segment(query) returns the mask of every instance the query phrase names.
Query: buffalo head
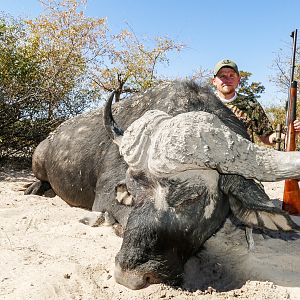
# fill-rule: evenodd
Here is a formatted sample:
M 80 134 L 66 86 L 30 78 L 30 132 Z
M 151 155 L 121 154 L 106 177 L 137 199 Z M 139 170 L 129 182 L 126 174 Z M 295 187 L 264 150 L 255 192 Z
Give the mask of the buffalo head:
M 200 249 L 204 242 L 222 226 L 230 210 L 243 222 L 249 226 L 261 227 L 273 230 L 292 230 L 297 227 L 287 215 L 269 203 L 269 198 L 257 185 L 252 178 L 268 181 L 281 180 L 289 177 L 300 178 L 300 155 L 282 153 L 255 145 L 234 131 L 240 125 L 238 120 L 231 120 L 232 124 L 228 128 L 216 115 L 203 111 L 182 113 L 174 117 L 158 110 L 148 111 L 140 118 L 131 124 L 123 134 L 112 117 L 111 107 L 113 93 L 106 104 L 104 120 L 109 134 L 119 147 L 120 152 L 127 164 L 126 186 L 133 199 L 133 206 L 125 229 L 122 247 L 116 257 L 115 277 L 118 282 L 132 289 L 138 289 L 152 283 L 165 282 L 177 285 L 182 278 L 184 263 Z M 251 194 L 245 195 L 247 188 Z M 228 110 L 224 107 L 225 116 Z M 193 96 L 197 98 L 197 90 Z M 257 199 L 253 200 L 253 194 Z

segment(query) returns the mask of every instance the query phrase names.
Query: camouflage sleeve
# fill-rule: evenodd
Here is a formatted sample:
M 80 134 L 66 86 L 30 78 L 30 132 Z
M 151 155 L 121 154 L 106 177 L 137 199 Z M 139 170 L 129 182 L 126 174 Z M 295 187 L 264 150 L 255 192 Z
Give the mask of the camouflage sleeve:
M 261 136 L 267 136 L 274 132 L 273 128 L 264 110 L 258 101 L 254 100 L 252 114 L 251 118 L 252 120 L 252 128 L 256 135 Z

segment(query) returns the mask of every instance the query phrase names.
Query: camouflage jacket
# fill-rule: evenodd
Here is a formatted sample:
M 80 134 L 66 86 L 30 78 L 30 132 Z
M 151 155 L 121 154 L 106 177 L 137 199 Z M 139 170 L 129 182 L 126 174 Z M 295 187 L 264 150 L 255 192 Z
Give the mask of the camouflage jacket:
M 237 97 L 232 101 L 228 103 L 224 103 L 227 107 L 231 109 L 236 116 L 244 123 L 247 128 L 252 141 L 254 141 L 254 132 L 258 136 L 267 136 L 274 132 L 271 124 L 264 110 L 258 101 L 254 97 L 244 96 L 237 93 Z

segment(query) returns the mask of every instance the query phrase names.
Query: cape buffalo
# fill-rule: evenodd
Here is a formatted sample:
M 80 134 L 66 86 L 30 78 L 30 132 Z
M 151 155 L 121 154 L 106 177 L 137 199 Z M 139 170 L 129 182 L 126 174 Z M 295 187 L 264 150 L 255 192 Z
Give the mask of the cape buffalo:
M 28 188 L 27 193 L 41 193 L 51 186 L 55 193 L 71 205 L 85 207 L 96 211 L 109 212 L 125 229 L 122 247 L 116 257 L 115 277 L 118 282 L 132 289 L 142 288 L 150 283 L 163 282 L 178 284 L 182 276 L 184 264 L 223 223 L 231 210 L 235 216 L 247 225 L 275 230 L 289 231 L 297 228 L 287 214 L 273 206 L 263 190 L 252 178 L 263 180 L 277 180 L 290 177 L 300 178 L 299 172 L 288 162 L 295 158 L 299 165 L 299 155 L 284 153 L 281 162 L 286 162 L 282 168 L 274 159 L 278 154 L 273 151 L 259 148 L 247 141 L 249 137 L 242 123 L 206 88 L 202 88 L 191 82 L 180 82 L 176 81 L 163 83 L 154 88 L 114 105 L 113 114 L 120 126 L 125 129 L 124 138 L 120 139 L 122 131 L 118 129 L 110 111 L 111 96 L 102 118 L 103 108 L 77 117 L 64 123 L 38 146 L 33 156 L 33 172 L 40 181 Z M 125 194 L 131 199 L 128 206 L 116 200 L 115 187 L 125 187 Z M 119 154 L 119 148 L 109 140 L 113 135 L 125 159 Z M 161 111 L 149 111 L 157 108 Z M 106 132 L 111 127 L 112 131 Z

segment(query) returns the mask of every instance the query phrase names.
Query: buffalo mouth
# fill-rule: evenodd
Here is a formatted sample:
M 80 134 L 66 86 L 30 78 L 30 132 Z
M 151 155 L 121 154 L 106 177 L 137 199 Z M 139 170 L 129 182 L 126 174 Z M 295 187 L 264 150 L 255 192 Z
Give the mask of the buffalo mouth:
M 133 290 L 137 290 L 145 288 L 152 284 L 162 283 L 163 282 L 155 272 L 145 272 L 134 270 L 123 270 L 119 263 L 116 263 L 115 266 L 114 275 L 116 282 L 128 288 Z
M 114 275 L 116 282 L 130 289 L 135 290 L 142 289 L 148 287 L 149 285 L 163 283 L 172 286 L 180 286 L 183 282 L 183 266 L 177 263 L 173 264 L 174 263 L 169 264 L 165 261 L 161 262 L 151 259 L 146 262 L 137 266 L 132 268 L 124 267 L 123 264 L 116 260 L 115 265 Z

